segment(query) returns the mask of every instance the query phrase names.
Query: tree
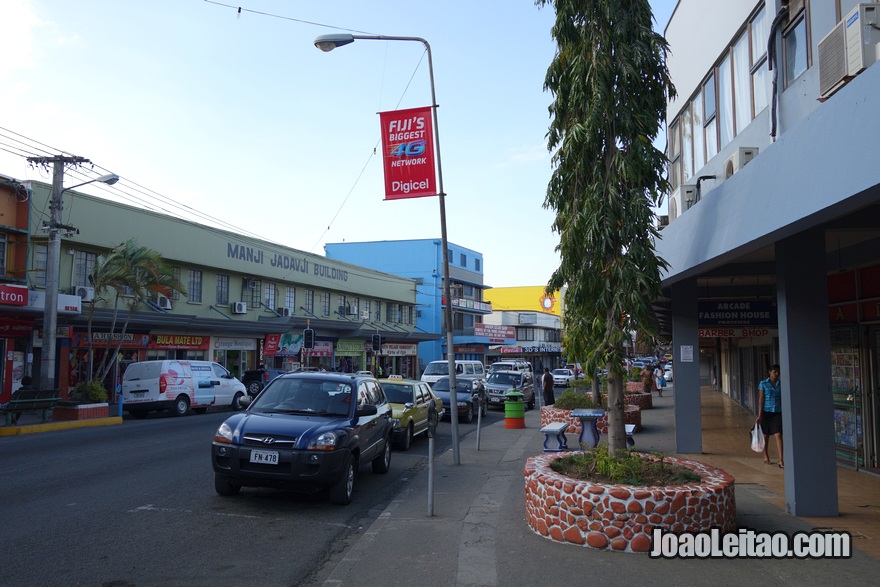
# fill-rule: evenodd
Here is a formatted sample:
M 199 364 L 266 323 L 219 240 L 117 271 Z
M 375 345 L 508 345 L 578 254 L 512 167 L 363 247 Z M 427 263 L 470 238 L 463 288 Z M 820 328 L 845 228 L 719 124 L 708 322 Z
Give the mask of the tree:
M 106 256 L 99 257 L 94 268 L 89 275 L 89 280 L 95 290 L 95 301 L 87 310 L 90 366 L 89 371 L 89 380 L 103 381 L 114 364 L 119 352 L 131 318 L 145 300 L 149 299 L 154 292 L 167 293 L 172 290 L 186 294 L 172 267 L 167 264 L 159 253 L 146 247 L 139 246 L 133 238 L 113 248 Z M 126 309 L 115 350 L 105 352 L 98 366 L 93 365 L 92 360 L 94 356 L 92 331 L 95 309 L 101 303 L 114 307 L 110 328 L 111 341 L 116 331 L 120 309 Z
M 652 206 L 657 207 L 668 187 L 664 175 L 666 156 L 652 145 L 662 125 L 667 101 L 676 95 L 666 66 L 667 42 L 652 29 L 653 16 L 648 0 L 535 0 L 539 8 L 549 4 L 557 11 L 552 33 L 558 49 L 546 73 L 544 88 L 555 96 L 550 108 L 551 122 L 547 136 L 554 168 L 543 206 L 557 212 L 551 229 L 559 233 L 560 266 L 551 276 L 546 291 L 565 289 L 565 353 L 586 358 L 586 369 L 608 368 L 608 404 L 609 448 L 612 453 L 625 449 L 623 343 L 632 331 L 652 333 L 656 330 L 650 304 L 661 292 L 659 272 L 667 264 L 655 254 L 654 243 L 659 234 L 653 222 Z

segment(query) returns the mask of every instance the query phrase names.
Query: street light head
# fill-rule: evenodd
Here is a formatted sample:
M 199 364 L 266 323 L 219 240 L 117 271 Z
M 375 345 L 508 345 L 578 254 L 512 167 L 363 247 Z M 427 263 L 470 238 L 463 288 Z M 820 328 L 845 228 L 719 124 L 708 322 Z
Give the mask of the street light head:
M 108 174 L 100 177 L 95 180 L 95 181 L 107 184 L 108 185 L 112 185 L 118 182 L 120 178 L 117 174 L 113 173 Z
M 350 34 L 337 33 L 339 34 L 333 34 L 321 35 L 315 39 L 314 44 L 317 48 L 325 52 L 329 52 L 338 47 L 352 43 L 356 39 Z

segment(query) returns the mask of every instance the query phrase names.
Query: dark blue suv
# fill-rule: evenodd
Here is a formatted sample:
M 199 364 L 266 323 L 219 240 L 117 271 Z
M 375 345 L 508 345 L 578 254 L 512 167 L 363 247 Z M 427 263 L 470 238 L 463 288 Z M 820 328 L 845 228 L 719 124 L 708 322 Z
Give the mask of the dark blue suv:
M 212 464 L 215 475 L 215 489 L 219 495 L 229 496 L 237 494 L 242 487 L 268 487 L 299 490 L 329 490 L 329 498 L 333 503 L 348 504 L 352 499 L 356 475 L 360 464 L 370 462 L 375 473 L 386 473 L 390 467 L 392 423 L 391 409 L 378 382 L 372 377 L 325 373 L 297 373 L 276 377 L 250 402 L 245 411 L 231 416 L 216 431 L 212 444 Z

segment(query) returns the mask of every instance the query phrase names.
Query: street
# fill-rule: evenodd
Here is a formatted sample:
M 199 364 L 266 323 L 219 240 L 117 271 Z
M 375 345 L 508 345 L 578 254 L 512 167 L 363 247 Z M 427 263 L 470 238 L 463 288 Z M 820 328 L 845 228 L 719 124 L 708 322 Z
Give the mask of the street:
M 122 425 L 71 430 L 0 438 L 0 458 L 3 532 L 0 541 L 0 585 L 208 585 L 253 582 L 265 585 L 296 585 L 309 579 L 333 553 L 346 548 L 346 537 L 371 524 L 417 469 L 427 466 L 428 438 L 416 437 L 409 452 L 394 450 L 389 474 L 375 475 L 366 463 L 359 471 L 353 504 L 343 507 L 330 504 L 324 494 L 304 494 L 264 489 L 244 489 L 238 497 L 225 498 L 215 494 L 209 452 L 212 434 L 230 411 L 212 411 L 207 414 L 177 418 L 158 415 L 142 420 L 126 419 Z M 450 423 L 444 420 L 439 426 L 434 451 L 439 454 L 450 447 Z M 473 442 L 476 423 L 459 427 L 463 442 Z M 503 412 L 490 410 L 486 423 L 503 421 Z

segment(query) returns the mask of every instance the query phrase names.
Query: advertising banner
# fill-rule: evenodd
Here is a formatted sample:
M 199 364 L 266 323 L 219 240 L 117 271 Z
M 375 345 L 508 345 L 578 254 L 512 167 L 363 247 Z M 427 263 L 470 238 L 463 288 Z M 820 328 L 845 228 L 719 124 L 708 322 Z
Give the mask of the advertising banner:
M 438 195 L 433 152 L 434 146 L 431 107 L 411 108 L 380 113 L 382 153 L 385 182 L 385 199 L 390 200 L 434 196 Z

